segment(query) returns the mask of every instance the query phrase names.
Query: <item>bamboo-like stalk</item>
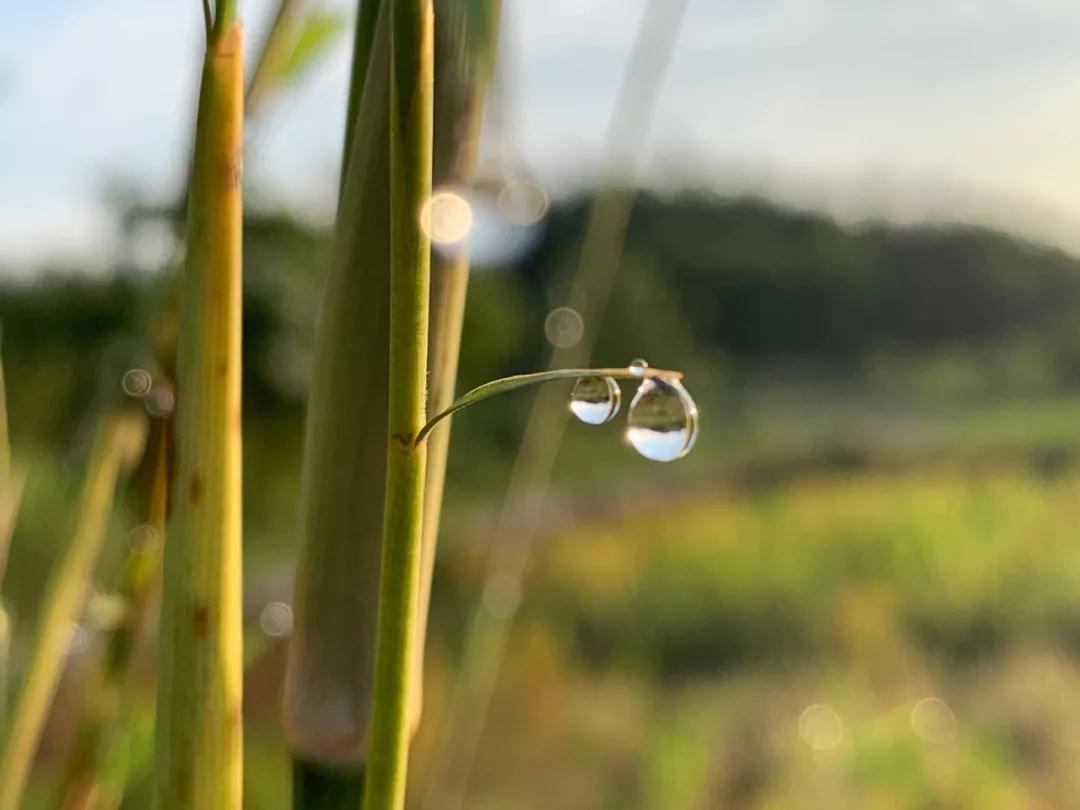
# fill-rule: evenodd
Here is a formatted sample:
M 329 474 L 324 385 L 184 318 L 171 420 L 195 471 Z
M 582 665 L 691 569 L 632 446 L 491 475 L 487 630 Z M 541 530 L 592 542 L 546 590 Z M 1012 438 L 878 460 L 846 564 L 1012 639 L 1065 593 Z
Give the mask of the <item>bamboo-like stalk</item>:
M 43 609 L 23 687 L 17 702 L 11 729 L 0 768 L 0 810 L 14 810 L 18 808 L 47 713 L 59 681 L 72 626 L 82 608 L 89 586 L 89 581 L 103 545 L 118 473 L 137 457 L 143 422 L 127 414 L 112 414 L 104 417 L 96 435 L 83 487 L 72 540 L 52 574 L 42 601 Z
M 367 2 L 380 8 L 370 54 L 356 53 L 356 59 L 368 62 L 350 157 L 346 164 L 330 268 L 320 312 L 306 422 L 302 483 L 301 543 L 294 598 L 294 628 L 289 644 L 282 714 L 287 740 L 311 790 L 297 797 L 297 807 L 323 807 L 319 795 L 333 791 L 334 782 L 356 783 L 355 772 L 367 753 L 383 511 L 386 481 L 386 460 L 389 288 L 389 11 L 385 3 Z
M 425 420 L 430 245 L 420 226 L 420 211 L 431 195 L 434 22 L 431 0 L 393 0 L 391 19 L 390 154 L 391 223 L 390 238 L 389 420 L 387 450 L 387 470 L 370 749 L 365 777 L 364 810 L 400 810 L 404 807 L 409 737 L 408 708 L 415 640 L 417 632 L 425 463 L 425 446 L 415 440 Z
M 242 38 L 233 0 L 220 0 L 209 32 L 201 85 L 189 199 L 186 261 L 181 282 L 177 372 L 176 463 L 169 537 L 164 554 L 156 733 L 155 799 L 157 810 L 238 810 L 241 806 L 242 785 L 241 484 L 241 437 L 240 368 L 243 85 Z

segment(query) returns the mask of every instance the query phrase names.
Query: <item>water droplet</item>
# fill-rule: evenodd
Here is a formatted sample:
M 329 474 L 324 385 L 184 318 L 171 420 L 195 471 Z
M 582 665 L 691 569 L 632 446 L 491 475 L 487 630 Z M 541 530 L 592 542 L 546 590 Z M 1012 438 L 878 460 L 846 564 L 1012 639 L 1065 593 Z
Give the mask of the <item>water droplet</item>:
M 121 382 L 123 390 L 127 395 L 135 397 L 143 397 L 151 390 L 152 384 L 152 376 L 148 370 L 141 368 L 132 368 L 125 372 L 122 378 Z
M 522 226 L 532 225 L 540 220 L 547 211 L 549 202 L 547 193 L 538 183 L 527 180 L 516 180 L 506 183 L 498 195 L 497 204 L 504 218 L 513 225 Z
M 583 422 L 593 425 L 600 425 L 610 420 L 618 413 L 621 402 L 621 391 L 615 380 L 609 377 L 596 376 L 580 378 L 572 389 L 569 406 L 571 411 Z
M 461 195 L 451 191 L 440 190 L 433 193 L 421 210 L 420 217 L 421 228 L 428 235 L 432 242 L 438 245 L 448 245 L 460 242 L 468 235 L 473 225 L 473 217 L 472 208 L 467 200 Z
M 544 323 L 544 332 L 547 339 L 554 348 L 570 348 L 577 344 L 583 335 L 584 325 L 580 314 L 574 309 L 567 307 L 558 307 L 549 312 Z
M 632 400 L 629 411 L 627 437 L 629 441 L 642 456 L 655 461 L 666 462 L 678 459 L 686 455 L 694 445 L 698 432 L 698 414 L 697 407 L 690 395 L 678 380 L 657 377 L 644 380 Z
M 290 635 L 293 627 L 293 613 L 290 605 L 284 602 L 274 601 L 267 604 L 260 613 L 259 622 L 264 633 L 268 636 L 275 638 L 282 638 Z
M 629 364 L 628 369 L 633 375 L 639 377 L 643 376 L 649 365 L 645 359 L 641 358 L 635 358 Z

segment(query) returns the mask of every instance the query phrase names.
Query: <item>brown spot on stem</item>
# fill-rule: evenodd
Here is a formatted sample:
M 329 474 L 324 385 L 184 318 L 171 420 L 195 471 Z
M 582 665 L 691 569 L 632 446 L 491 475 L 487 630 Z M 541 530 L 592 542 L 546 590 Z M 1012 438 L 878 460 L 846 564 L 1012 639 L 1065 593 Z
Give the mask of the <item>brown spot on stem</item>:
M 243 167 L 242 153 L 238 150 L 231 155 L 226 165 L 226 172 L 228 187 L 234 190 L 240 188 L 242 183 Z
M 395 433 L 390 437 L 403 447 L 407 449 L 411 447 L 412 443 L 412 437 L 409 435 L 401 433 Z
M 193 611 L 193 625 L 196 638 L 202 638 L 207 635 L 209 628 L 209 611 L 204 605 L 196 605 Z
M 192 475 L 189 485 L 189 501 L 193 504 L 198 503 L 201 494 L 202 484 L 201 479 L 197 473 Z

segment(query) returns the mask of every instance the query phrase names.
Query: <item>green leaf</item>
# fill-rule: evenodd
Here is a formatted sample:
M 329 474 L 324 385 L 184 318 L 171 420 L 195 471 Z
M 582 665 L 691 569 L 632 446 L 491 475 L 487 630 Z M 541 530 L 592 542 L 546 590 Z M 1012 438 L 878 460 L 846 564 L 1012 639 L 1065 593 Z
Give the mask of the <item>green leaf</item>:
M 279 78 L 283 81 L 294 81 L 306 70 L 313 66 L 315 62 L 326 54 L 339 36 L 345 31 L 348 21 L 346 15 L 339 11 L 312 11 L 300 25 L 290 51 L 284 56 L 280 69 Z

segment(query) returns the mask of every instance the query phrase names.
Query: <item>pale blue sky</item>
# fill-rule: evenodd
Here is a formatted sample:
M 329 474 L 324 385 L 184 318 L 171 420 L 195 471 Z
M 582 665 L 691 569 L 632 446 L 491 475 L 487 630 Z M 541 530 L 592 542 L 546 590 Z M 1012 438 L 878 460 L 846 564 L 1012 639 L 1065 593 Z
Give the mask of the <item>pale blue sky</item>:
M 1080 4 L 1067 0 L 692 0 L 646 150 L 648 177 L 657 185 L 699 184 L 726 190 L 754 190 L 849 217 L 882 214 L 905 222 L 943 216 L 999 224 L 1080 250 Z M 0 263 L 16 270 L 61 255 L 101 262 L 113 245 L 114 229 L 102 198 L 107 179 L 121 179 L 162 195 L 177 186 L 189 126 L 200 39 L 201 9 L 195 0 L 10 0 L 0 26 Z M 511 132 L 526 165 L 558 193 L 602 167 L 601 139 L 644 0 L 506 0 Z M 286 203 L 313 216 L 326 216 L 335 182 L 348 57 L 346 38 L 317 71 L 270 108 L 254 130 L 247 168 L 253 195 Z M 250 35 L 260 33 L 270 0 L 241 0 Z

